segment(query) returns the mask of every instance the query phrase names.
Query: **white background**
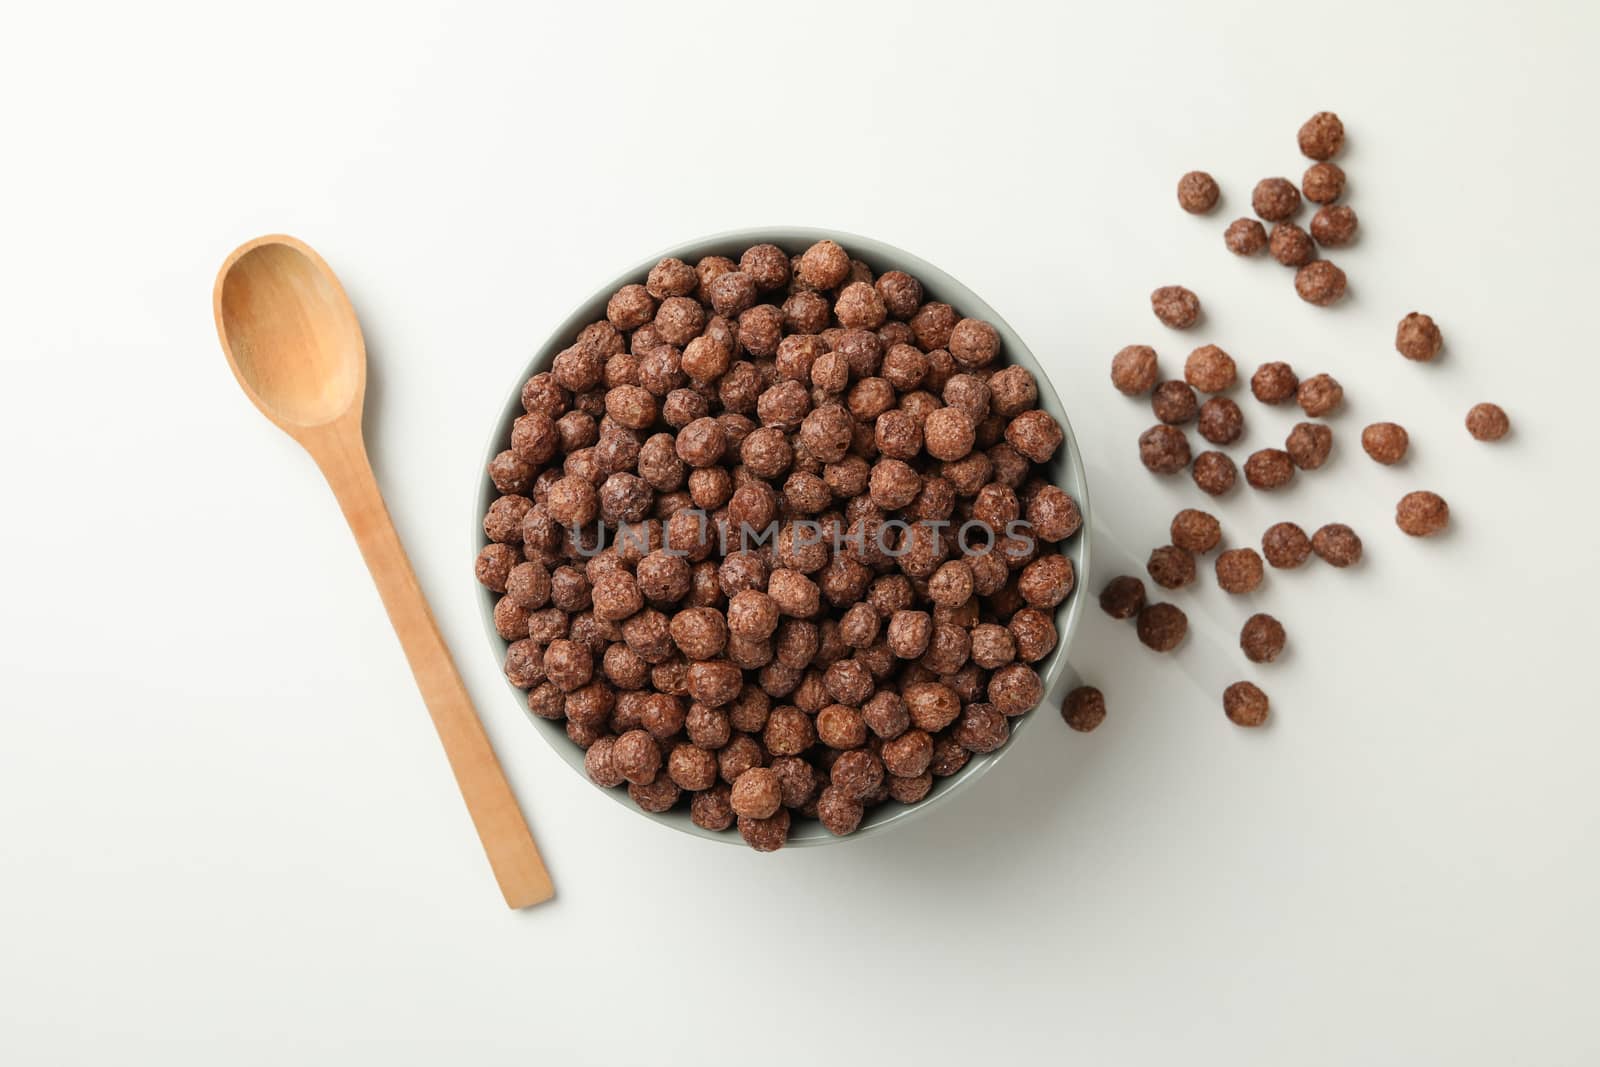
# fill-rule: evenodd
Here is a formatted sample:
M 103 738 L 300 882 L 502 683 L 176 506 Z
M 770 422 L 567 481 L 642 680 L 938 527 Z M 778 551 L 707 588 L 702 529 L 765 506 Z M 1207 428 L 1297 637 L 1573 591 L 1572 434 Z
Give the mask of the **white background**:
M 1596 150 L 1593 4 L 1401 4 L 781 5 L 411 9 L 280 2 L 267 5 L 38 5 L 10 14 L 0 47 L 5 223 L 0 229 L 0 445 L 5 481 L 0 610 L 0 1048 L 12 1063 L 851 1063 L 1040 1058 L 1111 1064 L 1576 1064 L 1595 1060 L 1597 834 L 1595 657 Z M 1070 658 L 1109 694 L 1111 718 L 1091 736 L 1041 722 L 996 770 L 942 810 L 871 841 L 764 856 L 674 835 L 600 796 L 547 749 L 505 690 L 480 628 L 471 575 L 471 508 L 486 434 L 534 344 L 603 278 L 660 247 L 721 228 L 783 222 L 867 232 L 936 261 L 995 304 L 1049 367 L 1083 445 L 1095 500 L 1093 587 L 1143 562 L 1177 508 L 1206 502 L 1185 478 L 1161 482 L 1138 467 L 1134 439 L 1151 414 L 1108 386 L 1108 358 L 1125 343 L 1152 342 L 1172 374 L 1193 344 L 1219 342 L 1248 370 L 1270 358 L 1337 375 L 1348 389 L 1330 465 L 1275 496 L 1242 489 L 1215 505 L 1231 543 L 1255 543 L 1270 521 L 1350 522 L 1368 546 L 1361 568 L 1273 572 L 1255 596 L 1227 598 L 1209 577 L 1179 595 L 1194 632 L 1175 657 L 1148 654 L 1127 627 L 1090 611 Z M 377 597 L 312 463 L 246 403 L 218 354 L 209 307 L 213 270 L 237 242 L 273 230 L 305 237 L 341 272 L 370 340 L 369 444 L 393 513 L 555 875 L 558 900 L 518 915 L 502 908 Z M 1301 174 L 1295 129 L 1324 107 L 1342 114 L 1360 245 L 1339 254 L 1352 294 L 1333 311 L 1301 304 L 1284 267 L 1228 256 L 1219 236 L 1260 176 Z M 1393 527 L 1394 500 L 1423 486 L 1451 501 L 1451 533 L 1419 543 Z M 1391 349 L 1395 321 L 1414 308 L 1437 316 L 1449 345 L 1435 365 L 1408 364 Z M 1293 651 L 1254 669 L 1236 651 L 1237 625 L 1255 609 L 1284 619 Z M 1170 282 L 1202 294 L 1205 326 L 1180 336 L 1154 323 L 1146 294 Z M 1243 676 L 1271 692 L 1271 728 L 1244 732 L 1222 718 L 1220 688 Z M 1359 427 L 1382 418 L 1412 431 L 1409 462 L 1381 469 L 1358 450 Z M 1208 219 L 1179 212 L 1173 185 L 1192 166 L 1217 175 L 1226 200 Z M 1462 415 L 1482 398 L 1505 405 L 1515 436 L 1495 446 L 1469 440 Z M 1295 416 L 1245 399 L 1248 450 L 1278 443 Z

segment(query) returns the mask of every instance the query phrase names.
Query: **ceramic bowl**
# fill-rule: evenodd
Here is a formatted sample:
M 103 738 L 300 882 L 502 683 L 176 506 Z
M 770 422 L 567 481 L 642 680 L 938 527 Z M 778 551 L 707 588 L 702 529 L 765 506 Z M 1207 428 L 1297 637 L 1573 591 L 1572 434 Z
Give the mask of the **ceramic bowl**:
M 512 422 L 523 413 L 520 398 L 522 384 L 533 374 L 549 370 L 556 354 L 571 344 L 582 327 L 605 316 L 608 297 L 624 284 L 643 282 L 650 268 L 663 257 L 677 257 L 692 265 L 708 254 L 737 258 L 744 249 L 759 243 L 774 243 L 794 254 L 825 238 L 834 239 L 878 274 L 896 268 L 920 279 L 927 299 L 950 303 L 962 315 L 987 320 L 998 330 L 1003 344 L 998 365 L 1017 364 L 1031 372 L 1037 382 L 1040 406 L 1057 419 L 1064 431 L 1064 443 L 1045 470 L 1051 480 L 1079 502 L 1085 527 L 1061 547 L 1073 562 L 1077 577 L 1076 590 L 1055 612 L 1058 642 L 1051 654 L 1036 666 L 1048 695 L 1066 664 L 1066 657 L 1081 616 L 1089 583 L 1089 500 L 1084 469 L 1068 416 L 1042 363 L 992 306 L 946 272 L 914 255 L 875 239 L 836 231 L 797 227 L 770 227 L 734 231 L 688 241 L 642 259 L 599 288 L 550 332 L 510 385 L 479 468 L 477 502 L 473 518 L 473 553 L 486 543 L 480 521 L 497 492 L 482 471 L 496 454 L 509 446 Z M 1026 741 L 1035 719 L 1052 715 L 1051 709 L 1042 706 L 1011 722 L 1011 741 L 994 753 L 974 756 L 958 774 L 936 780 L 927 798 L 910 806 L 890 801 L 869 811 L 856 832 L 843 838 L 830 834 L 815 820 L 795 819 L 787 845 L 806 846 L 858 840 L 931 814 L 979 777 L 990 772 L 1007 752 Z M 510 698 L 573 771 L 585 778 L 584 751 L 570 741 L 562 723 L 541 719 L 528 712 L 524 692 L 506 683 Z M 693 825 L 685 803 L 662 815 L 638 810 L 622 788 L 596 791 L 652 820 L 697 837 L 744 846 L 736 831 L 715 833 Z M 492 659 L 498 672 L 507 646 L 492 624 L 496 594 L 474 583 Z

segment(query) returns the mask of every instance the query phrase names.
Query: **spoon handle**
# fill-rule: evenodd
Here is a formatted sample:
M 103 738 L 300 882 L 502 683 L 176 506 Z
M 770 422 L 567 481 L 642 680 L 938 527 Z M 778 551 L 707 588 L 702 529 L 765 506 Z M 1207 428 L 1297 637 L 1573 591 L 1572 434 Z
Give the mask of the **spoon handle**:
M 506 903 L 514 909 L 540 903 L 554 896 L 552 883 L 514 795 L 445 644 L 397 534 L 374 477 L 359 432 L 342 427 L 308 446 L 328 481 L 355 536 L 414 675 Z

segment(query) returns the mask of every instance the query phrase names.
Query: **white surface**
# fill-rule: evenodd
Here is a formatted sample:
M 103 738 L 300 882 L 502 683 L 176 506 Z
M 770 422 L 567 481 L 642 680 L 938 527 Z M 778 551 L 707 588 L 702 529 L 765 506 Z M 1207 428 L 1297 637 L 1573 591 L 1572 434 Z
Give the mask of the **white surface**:
M 1008 7 L 662 6 L 599 14 L 278 5 L 259 9 L 40 5 L 9 16 L 0 61 L 7 110 L 0 268 L 0 443 L 7 483 L 0 625 L 5 736 L 0 748 L 0 1045 L 13 1063 L 516 1063 L 802 1063 L 1045 1057 L 1114 1064 L 1593 1063 L 1597 866 L 1593 644 L 1595 179 L 1593 5 L 1092 5 L 1079 14 Z M 467 526 L 482 439 L 531 344 L 618 265 L 697 233 L 776 220 L 877 234 L 938 262 L 988 298 L 1052 365 L 1087 455 L 1098 518 L 1094 593 L 1122 557 L 1141 562 L 1177 507 L 1204 501 L 1184 479 L 1160 484 L 1136 465 L 1134 439 L 1151 417 L 1104 380 L 1115 348 L 1149 340 L 1173 372 L 1190 346 L 1216 340 L 1250 369 L 1269 357 L 1338 375 L 1350 394 L 1330 466 L 1275 497 L 1240 491 L 1215 510 L 1241 543 L 1278 518 L 1352 523 L 1368 545 L 1360 570 L 1272 573 L 1259 595 L 1229 600 L 1208 580 L 1180 596 L 1198 631 L 1178 656 L 1162 660 L 1094 611 L 1072 658 L 1110 694 L 1111 719 L 1089 737 L 1046 724 L 955 804 L 870 844 L 758 856 L 669 833 L 596 795 L 546 748 L 502 689 L 473 606 Z M 212 271 L 235 242 L 274 229 L 304 236 L 339 270 L 364 320 L 372 352 L 369 439 L 393 512 L 554 871 L 560 899 L 523 915 L 502 909 L 396 645 L 332 500 L 303 454 L 248 407 L 216 350 L 209 305 Z M 1288 270 L 1226 255 L 1219 235 L 1261 175 L 1301 173 L 1294 130 L 1321 107 L 1343 115 L 1361 245 L 1343 254 L 1353 296 L 1332 312 L 1299 303 Z M 1393 501 L 1415 486 L 1445 494 L 1456 525 L 1438 542 L 1408 541 L 1391 524 Z M 1413 366 L 1391 351 L 1393 323 L 1414 307 L 1435 313 L 1450 340 L 1447 359 Z M 1238 622 L 1259 607 L 1286 621 L 1293 654 L 1254 670 L 1234 650 Z M 1271 729 L 1245 733 L 1223 720 L 1217 693 L 1233 677 L 1258 677 L 1274 699 Z M 1152 321 L 1145 295 L 1171 281 L 1194 286 L 1209 310 L 1204 329 L 1176 336 Z M 1359 427 L 1382 417 L 1411 429 L 1414 457 L 1389 471 L 1358 452 Z M 1227 198 L 1214 218 L 1182 215 L 1172 186 L 1190 166 L 1212 170 Z M 1465 408 L 1488 397 L 1512 413 L 1515 438 L 1487 447 L 1465 436 Z M 1246 400 L 1250 448 L 1278 442 L 1293 418 Z

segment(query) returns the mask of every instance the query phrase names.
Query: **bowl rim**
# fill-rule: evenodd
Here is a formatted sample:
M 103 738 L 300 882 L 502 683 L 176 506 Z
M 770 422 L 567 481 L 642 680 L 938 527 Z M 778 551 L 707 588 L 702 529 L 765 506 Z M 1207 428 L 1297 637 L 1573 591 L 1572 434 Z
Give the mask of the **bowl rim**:
M 939 806 L 989 770 L 1015 746 L 1015 738 L 1035 719 L 1067 664 L 1067 651 L 1080 625 L 1090 569 L 1090 494 L 1087 476 L 1070 418 L 1041 361 L 999 312 L 963 283 L 923 258 L 880 239 L 833 228 L 774 225 L 725 230 L 676 243 L 640 261 L 589 292 L 539 343 L 527 361 L 494 425 L 477 468 L 472 540 L 473 558 L 487 545 L 481 519 L 498 492 L 484 473 L 490 461 L 504 448 L 512 421 L 522 412 L 521 387 L 532 376 L 547 370 L 578 330 L 604 313 L 604 301 L 621 286 L 638 282 L 661 258 L 676 257 L 691 263 L 731 245 L 814 243 L 824 239 L 837 241 L 855 258 L 876 260 L 914 275 L 923 284 L 926 296 L 957 306 L 963 315 L 989 321 L 1002 334 L 1002 363 L 1019 362 L 1034 375 L 1039 394 L 1038 406 L 1052 414 L 1064 431 L 1058 454 L 1079 490 L 1074 495 L 1083 523 L 1071 541 L 1076 558 L 1074 591 L 1054 612 L 1058 642 L 1037 671 L 1041 681 L 1041 705 L 1009 721 L 1009 740 L 993 753 L 975 754 L 959 771 L 936 782 L 928 797 L 914 804 L 885 806 L 868 813 L 857 831 L 841 837 L 825 832 L 788 838 L 784 849 L 841 843 L 874 835 Z M 681 809 L 668 813 L 647 812 L 631 802 L 624 789 L 594 789 L 654 823 L 703 840 L 743 846 L 741 835 L 727 831 L 715 832 L 696 826 Z M 583 751 L 563 735 L 559 741 L 553 736 L 554 723 L 535 716 L 527 707 L 526 692 L 512 685 L 501 677 L 528 720 L 562 760 L 592 786 L 583 768 Z M 472 581 L 485 633 L 498 664 L 507 644 L 494 627 L 493 608 L 500 595 Z

